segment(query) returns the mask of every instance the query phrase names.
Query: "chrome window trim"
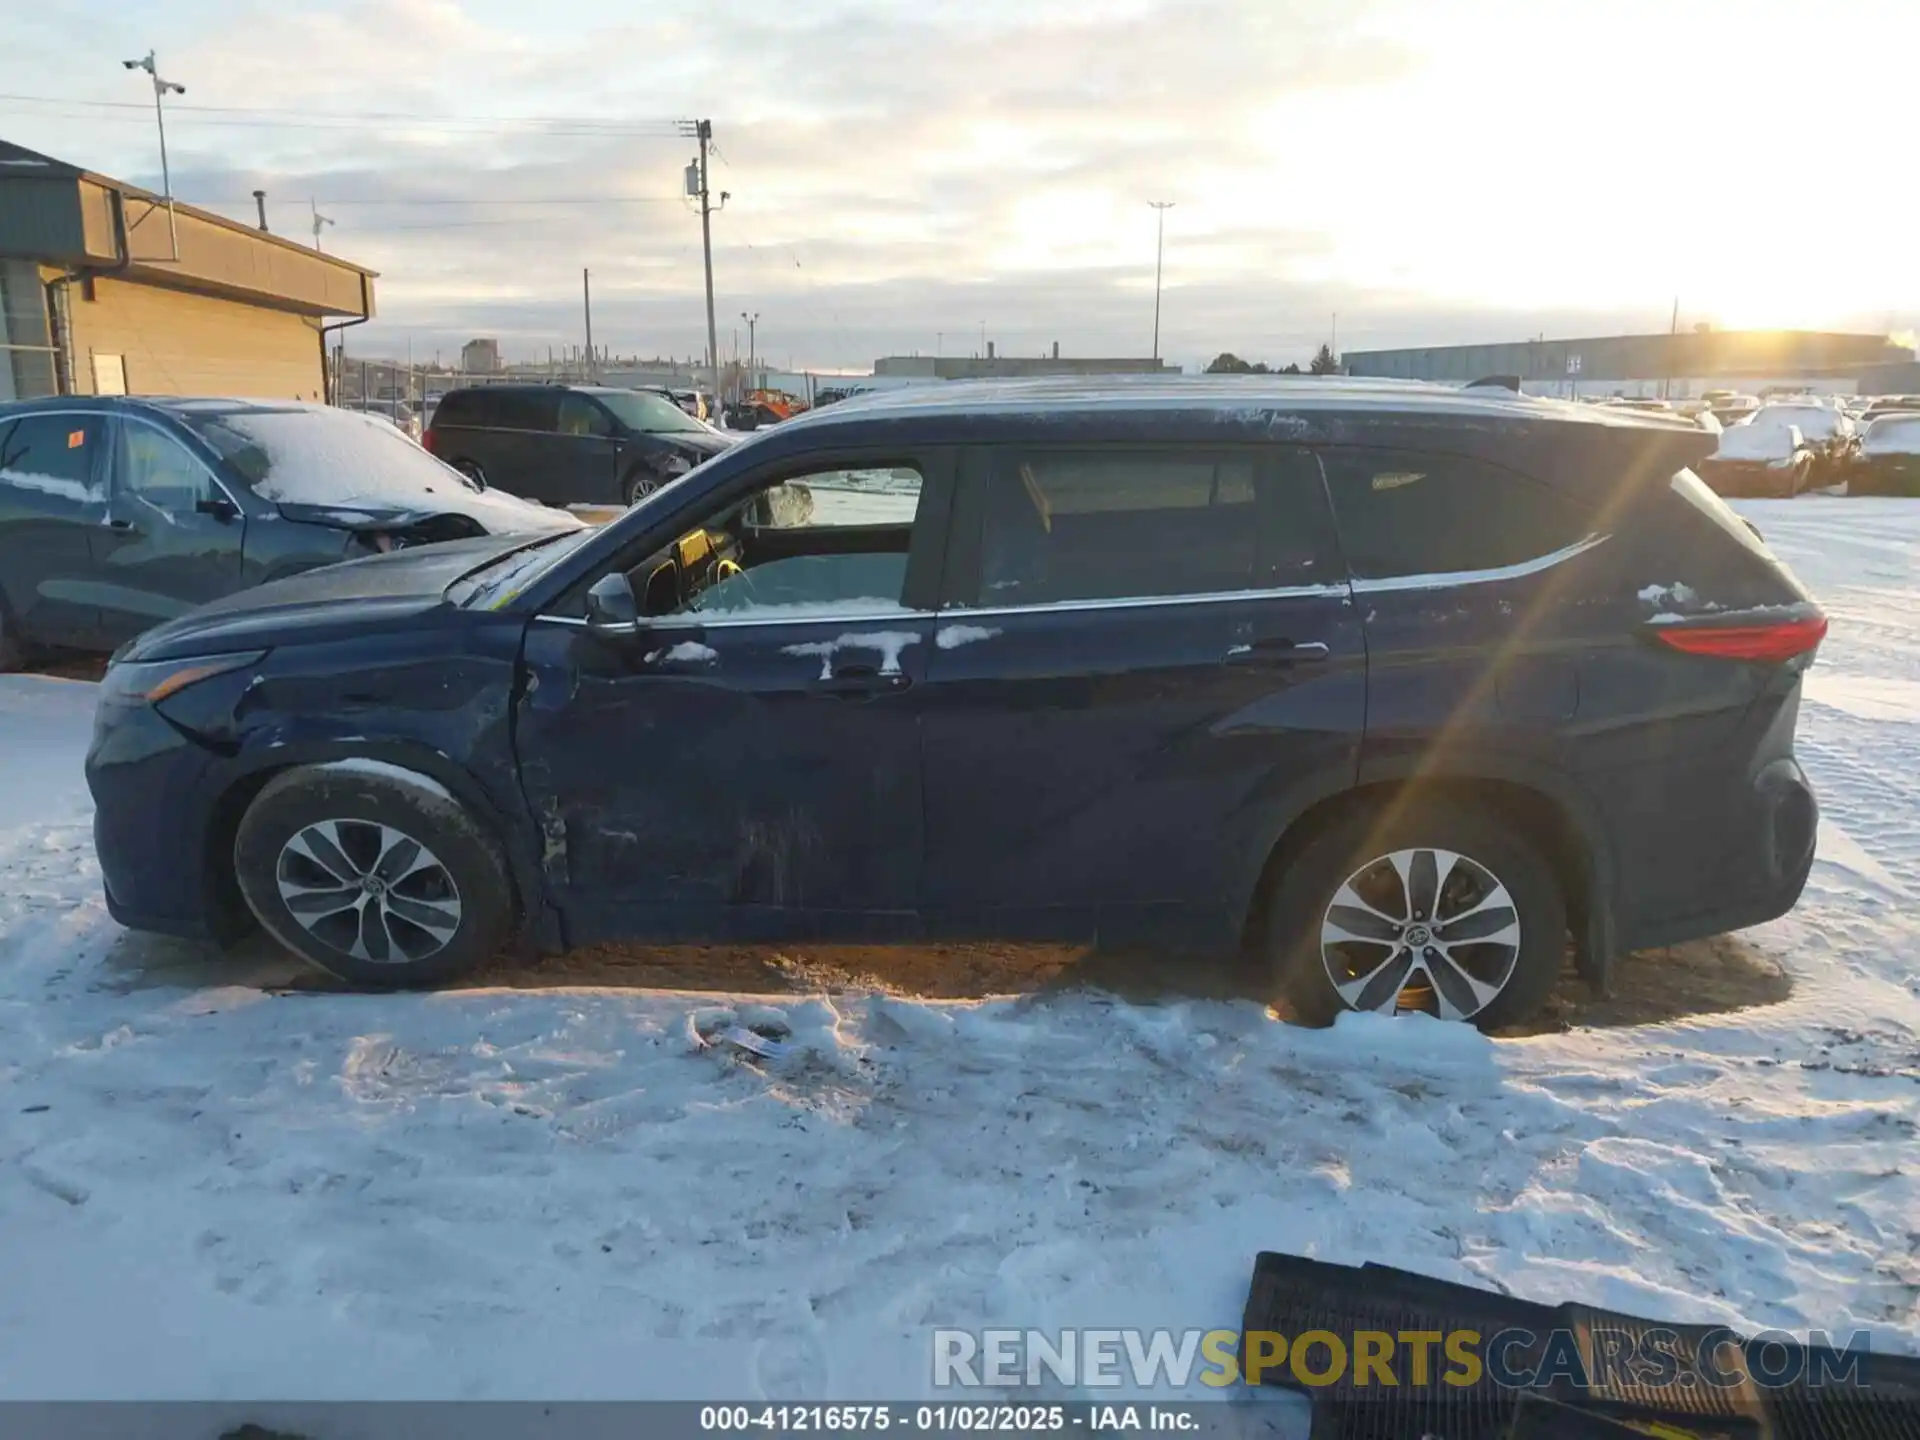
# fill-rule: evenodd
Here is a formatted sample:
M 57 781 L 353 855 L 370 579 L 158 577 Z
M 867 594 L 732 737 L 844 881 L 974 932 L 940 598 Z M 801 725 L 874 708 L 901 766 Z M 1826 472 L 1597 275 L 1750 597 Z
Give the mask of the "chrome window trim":
M 928 619 L 939 621 L 971 617 L 1118 610 L 1175 605 L 1179 606 L 1301 598 L 1349 599 L 1349 587 L 1342 583 L 1157 597 L 1072 600 L 1013 606 L 944 608 L 936 611 L 900 609 L 888 612 L 818 612 L 797 616 L 769 615 L 733 618 L 708 618 L 686 613 L 663 616 L 648 622 L 647 628 L 736 628 L 747 626 L 810 624 L 866 624 Z M 584 618 L 539 613 L 533 620 L 582 627 L 590 623 Z
M 1353 578 L 1352 587 L 1356 595 L 1411 590 L 1448 588 L 1463 585 L 1491 583 L 1520 578 L 1547 570 L 1572 559 L 1606 541 L 1610 535 L 1595 533 L 1567 546 L 1532 559 L 1501 567 L 1378 578 Z
M 782 616 L 773 614 L 757 617 L 703 619 L 698 613 L 680 613 L 658 617 L 645 622 L 644 628 L 651 630 L 676 629 L 723 629 L 755 626 L 817 624 L 871 624 L 896 623 L 902 620 L 934 620 L 946 612 L 901 609 L 888 612 L 817 612 L 804 615 Z M 585 627 L 590 623 L 586 618 L 538 613 L 532 620 L 565 625 Z M 637 621 L 634 626 L 609 627 L 609 633 L 633 633 L 642 628 Z
M 1253 589 L 1180 595 L 1125 597 L 1106 599 L 1065 600 L 1024 605 L 952 607 L 937 612 L 942 617 L 996 616 L 1035 613 L 1096 611 L 1164 606 L 1179 606 L 1299 598 L 1348 598 L 1349 586 L 1345 582 L 1333 584 Z

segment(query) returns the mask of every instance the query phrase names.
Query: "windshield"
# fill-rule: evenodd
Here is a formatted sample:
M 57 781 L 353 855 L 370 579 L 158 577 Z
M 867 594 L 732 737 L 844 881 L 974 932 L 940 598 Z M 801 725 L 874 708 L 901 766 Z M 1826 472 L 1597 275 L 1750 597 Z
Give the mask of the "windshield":
M 594 391 L 595 397 L 629 429 L 643 433 L 705 433 L 706 428 L 667 398 L 656 394 L 626 390 Z
M 375 504 L 410 508 L 438 504 L 447 494 L 472 492 L 475 487 L 384 420 L 367 415 L 318 406 L 278 409 L 236 406 L 232 408 L 179 408 L 172 412 L 210 446 L 264 499 L 277 502 L 329 505 Z

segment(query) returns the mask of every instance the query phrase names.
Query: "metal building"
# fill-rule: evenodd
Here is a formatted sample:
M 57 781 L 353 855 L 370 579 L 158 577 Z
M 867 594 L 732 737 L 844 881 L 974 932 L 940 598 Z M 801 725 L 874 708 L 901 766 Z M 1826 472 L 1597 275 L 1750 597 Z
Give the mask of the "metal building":
M 325 327 L 363 322 L 374 314 L 373 271 L 238 222 L 164 198 L 0 140 L 0 400 L 63 393 L 223 394 L 273 398 L 326 399 Z
M 1914 361 L 1914 352 L 1878 335 L 1798 331 L 1693 331 L 1665 334 L 1529 340 L 1494 344 L 1347 352 L 1341 358 L 1346 374 L 1463 383 L 1494 375 L 1517 375 L 1529 392 L 1565 395 L 1664 394 L 1686 399 L 1712 387 L 1751 391 L 1771 385 L 1803 385 L 1815 389 L 1849 392 L 1875 367 Z

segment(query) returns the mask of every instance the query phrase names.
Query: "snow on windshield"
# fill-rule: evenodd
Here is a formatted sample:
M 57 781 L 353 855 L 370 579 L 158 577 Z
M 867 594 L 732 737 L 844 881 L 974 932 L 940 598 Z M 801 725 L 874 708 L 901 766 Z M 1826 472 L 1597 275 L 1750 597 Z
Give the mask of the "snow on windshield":
M 1726 428 L 1719 437 L 1716 458 L 1734 460 L 1782 460 L 1791 457 L 1796 446 L 1795 426 L 1788 424 L 1762 426 L 1754 422 Z
M 1862 453 L 1884 455 L 1920 455 L 1920 414 L 1889 416 L 1873 420 L 1866 429 L 1861 446 Z
M 443 504 L 446 496 L 472 496 L 473 490 L 464 478 L 415 444 L 384 419 L 328 407 L 291 405 L 277 408 L 181 409 L 178 416 L 240 472 L 258 495 L 269 501 L 333 506 L 367 504 L 413 508 Z

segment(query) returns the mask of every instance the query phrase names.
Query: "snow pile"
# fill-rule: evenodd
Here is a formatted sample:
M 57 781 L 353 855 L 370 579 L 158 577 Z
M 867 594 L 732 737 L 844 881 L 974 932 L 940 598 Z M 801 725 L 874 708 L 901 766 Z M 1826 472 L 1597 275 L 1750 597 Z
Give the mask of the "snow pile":
M 1877 1349 L 1920 1349 L 1915 1136 L 1920 1124 L 1920 910 L 1920 506 L 1742 505 L 1825 606 L 1834 626 L 1807 684 L 1800 754 L 1822 796 L 1821 858 L 1797 913 L 1744 937 L 1792 971 L 1791 998 L 1759 1009 L 1497 1042 L 1434 1021 L 1354 1017 L 1321 1033 L 1286 1028 L 1253 1002 L 1197 999 L 1145 1005 L 1075 988 L 981 1002 L 920 1002 L 849 990 L 770 997 L 637 989 L 464 990 L 425 996 L 286 992 L 297 969 L 258 943 L 231 957 L 119 929 L 103 914 L 81 773 L 92 687 L 28 676 L 0 682 L 0 1397 L 927 1397 L 934 1326 L 1237 1326 L 1256 1249 L 1385 1262 L 1549 1301 L 1571 1300 L 1749 1328 L 1868 1330 Z
M 1890 415 L 1872 421 L 1865 430 L 1861 444 L 1861 453 L 1869 455 L 1920 455 L 1920 414 Z

